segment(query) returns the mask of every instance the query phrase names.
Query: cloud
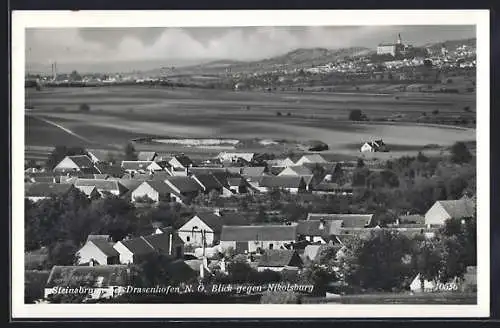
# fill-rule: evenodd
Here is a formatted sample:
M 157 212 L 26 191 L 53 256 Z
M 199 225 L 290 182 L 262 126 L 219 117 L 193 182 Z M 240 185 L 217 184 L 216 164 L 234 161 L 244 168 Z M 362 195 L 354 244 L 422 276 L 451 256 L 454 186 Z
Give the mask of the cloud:
M 371 26 L 269 27 L 219 27 L 201 28 L 94 28 L 28 29 L 26 35 L 26 53 L 28 62 L 47 63 L 55 61 L 59 63 L 96 62 L 114 62 L 136 60 L 205 60 L 220 59 L 253 60 L 279 55 L 297 48 L 323 47 L 332 48 L 359 46 L 374 48 L 380 42 L 394 41 L 399 32 L 405 40 L 417 45 L 432 42 L 438 42 L 450 39 L 461 39 L 475 36 L 474 26 Z

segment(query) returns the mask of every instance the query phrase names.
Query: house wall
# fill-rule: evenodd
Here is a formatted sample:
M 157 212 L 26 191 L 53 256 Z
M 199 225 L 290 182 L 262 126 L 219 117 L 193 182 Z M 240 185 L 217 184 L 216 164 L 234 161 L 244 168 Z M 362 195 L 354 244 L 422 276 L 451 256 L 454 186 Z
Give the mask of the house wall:
M 198 217 L 194 216 L 192 219 L 187 222 L 178 230 L 178 234 L 180 238 L 184 241 L 185 245 L 198 246 L 203 246 L 202 240 L 202 236 L 201 231 L 206 229 L 206 242 L 207 246 L 213 246 L 214 241 L 218 240 L 220 236 L 216 236 L 211 228 L 206 224 Z M 194 227 L 198 227 L 193 231 Z
M 76 253 L 79 257 L 78 262 L 78 264 L 87 263 L 88 263 L 92 260 L 94 260 L 101 265 L 107 265 L 108 263 L 108 258 L 106 254 L 102 253 L 102 251 L 94 244 L 90 242 L 88 242 Z
M 361 148 L 361 152 L 373 152 L 374 150 L 369 144 L 365 143 Z
M 425 224 L 429 226 L 430 225 L 443 225 L 446 220 L 451 218 L 449 215 L 441 205 L 437 201 L 427 212 L 425 215 Z
M 146 196 L 153 200 L 157 202 L 159 201 L 159 193 L 155 190 L 147 183 L 143 183 L 140 185 L 132 192 L 131 197 L 131 201 L 133 202 L 137 201 L 134 199 Z
M 298 176 L 298 174 L 293 170 L 289 167 L 286 167 L 283 171 L 278 174 L 278 176 Z
M 113 247 L 114 249 L 118 251 L 119 255 L 120 263 L 125 264 L 134 263 L 134 258 L 133 253 L 128 250 L 120 241 L 114 244 Z
M 79 166 L 76 165 L 70 158 L 66 157 L 54 167 L 54 171 L 61 170 L 75 169 L 80 170 Z

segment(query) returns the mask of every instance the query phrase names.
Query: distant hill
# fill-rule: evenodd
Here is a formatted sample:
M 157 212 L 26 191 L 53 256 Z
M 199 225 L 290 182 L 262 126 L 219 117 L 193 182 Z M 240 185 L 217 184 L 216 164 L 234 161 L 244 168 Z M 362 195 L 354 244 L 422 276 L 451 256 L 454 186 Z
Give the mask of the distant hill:
M 446 49 L 450 50 L 454 50 L 460 46 L 465 45 L 469 46 L 476 47 L 476 42 L 477 42 L 476 38 L 468 38 L 470 39 L 451 40 L 435 43 L 430 43 L 423 46 L 433 51 L 439 51 L 443 45 L 444 45 Z
M 350 48 L 336 49 L 335 50 L 323 48 L 300 48 L 289 52 L 285 54 L 261 60 L 243 62 L 245 61 L 220 60 L 194 66 L 181 68 L 183 72 L 188 72 L 220 73 L 230 68 L 232 72 L 245 71 L 255 71 L 268 70 L 279 67 L 292 69 L 299 67 L 309 67 L 312 65 L 319 65 L 337 61 L 346 57 L 351 57 L 362 56 L 370 54 L 372 50 L 362 47 L 354 47 Z

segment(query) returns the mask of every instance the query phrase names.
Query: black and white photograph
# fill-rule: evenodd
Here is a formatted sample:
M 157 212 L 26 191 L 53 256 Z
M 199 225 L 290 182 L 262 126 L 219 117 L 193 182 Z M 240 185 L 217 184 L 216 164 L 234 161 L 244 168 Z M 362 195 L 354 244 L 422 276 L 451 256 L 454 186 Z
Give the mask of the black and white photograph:
M 480 316 L 489 314 L 489 63 L 488 11 L 425 12 L 354 12 L 324 11 L 317 16 L 298 12 L 274 17 L 272 12 L 223 14 L 163 12 L 115 15 L 84 11 L 51 18 L 49 13 L 24 14 L 16 33 L 13 62 L 13 132 L 19 145 L 13 148 L 13 268 L 13 288 L 20 287 L 15 296 L 22 315 L 80 316 L 103 309 L 103 317 L 117 310 L 120 315 L 155 315 L 288 316 Z M 78 303 L 75 313 L 58 313 L 57 306 Z

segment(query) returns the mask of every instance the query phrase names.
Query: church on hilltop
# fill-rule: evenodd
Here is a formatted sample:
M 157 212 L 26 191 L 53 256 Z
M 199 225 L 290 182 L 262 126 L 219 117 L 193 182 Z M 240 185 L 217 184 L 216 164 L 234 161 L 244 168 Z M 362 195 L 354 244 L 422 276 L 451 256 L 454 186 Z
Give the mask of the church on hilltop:
M 390 55 L 394 57 L 398 56 L 399 55 L 405 55 L 412 47 L 411 45 L 407 45 L 403 44 L 400 33 L 399 35 L 398 33 L 398 38 L 396 42 L 397 43 L 382 43 L 378 45 L 377 50 L 377 55 Z

